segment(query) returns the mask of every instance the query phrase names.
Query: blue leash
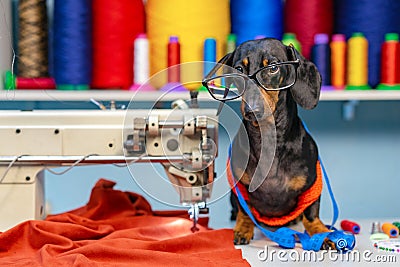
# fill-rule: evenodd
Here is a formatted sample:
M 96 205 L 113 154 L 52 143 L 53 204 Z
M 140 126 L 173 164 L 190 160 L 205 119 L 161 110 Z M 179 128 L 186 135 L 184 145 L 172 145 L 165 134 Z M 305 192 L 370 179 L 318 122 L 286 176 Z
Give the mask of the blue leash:
M 330 229 L 332 230 L 338 218 L 339 213 L 339 209 L 333 193 L 333 192 L 329 179 L 328 175 L 322 160 L 321 156 L 318 153 L 318 159 L 320 163 L 326 185 L 332 202 L 332 207 L 333 213 L 332 224 L 330 225 Z M 306 132 L 311 136 L 312 136 L 306 124 L 302 121 L 303 126 Z
M 333 219 L 330 228 L 333 232 L 329 232 L 314 234 L 311 238 L 306 232 L 302 233 L 286 227 L 281 227 L 274 232 L 266 229 L 261 226 L 254 217 L 242 194 L 235 183 L 234 188 L 240 204 L 249 217 L 253 222 L 266 237 L 275 242 L 284 248 L 294 248 L 296 243 L 296 235 L 299 240 L 304 250 L 308 250 L 319 251 L 323 243 L 326 238 L 336 244 L 336 248 L 343 253 L 344 253 L 353 249 L 355 245 L 355 238 L 353 234 L 335 229 L 333 226 L 337 220 L 339 211 L 337 203 L 334 197 L 327 173 L 320 157 L 318 157 L 332 202 L 333 208 Z M 228 153 L 230 159 L 231 157 L 232 145 L 230 145 Z M 303 125 L 306 131 L 311 135 L 307 127 L 303 121 Z

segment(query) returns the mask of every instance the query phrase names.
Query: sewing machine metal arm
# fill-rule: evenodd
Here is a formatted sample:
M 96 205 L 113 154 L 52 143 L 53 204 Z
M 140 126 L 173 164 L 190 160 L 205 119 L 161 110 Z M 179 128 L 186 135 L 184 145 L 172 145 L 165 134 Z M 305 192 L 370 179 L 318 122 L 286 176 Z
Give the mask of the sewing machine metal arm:
M 177 110 L 156 110 L 80 110 L 26 111 L 0 111 L 0 173 L 0 232 L 24 220 L 31 219 L 40 219 L 45 217 L 44 198 L 44 169 L 53 167 L 98 164 L 145 162 L 158 162 L 163 164 L 172 184 L 177 190 L 183 205 L 192 205 L 206 202 L 211 194 L 212 184 L 214 177 L 214 161 L 217 151 L 218 122 L 214 110 L 199 109 Z

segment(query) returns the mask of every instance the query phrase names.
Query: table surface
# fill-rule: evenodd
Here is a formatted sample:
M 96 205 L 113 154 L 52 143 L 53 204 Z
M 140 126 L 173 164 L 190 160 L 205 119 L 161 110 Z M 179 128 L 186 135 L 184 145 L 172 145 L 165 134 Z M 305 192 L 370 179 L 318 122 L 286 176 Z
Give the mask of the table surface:
M 400 253 L 387 252 L 373 248 L 373 242 L 369 240 L 372 222 L 380 222 L 380 223 L 397 221 L 400 219 L 384 219 L 372 219 L 354 220 L 359 224 L 361 229 L 360 234 L 356 234 L 356 245 L 351 254 L 345 255 L 341 255 L 333 251 L 318 252 L 311 255 L 305 253 L 315 253 L 313 252 L 305 252 L 299 243 L 294 249 L 283 249 L 279 247 L 273 242 L 264 237 L 258 229 L 255 232 L 255 236 L 249 245 L 235 246 L 242 250 L 243 257 L 249 262 L 251 266 L 323 266 L 400 266 Z M 304 231 L 303 225 L 299 224 L 292 228 L 298 231 Z M 262 257 L 266 257 L 265 251 L 269 258 L 263 260 Z M 259 251 L 264 251 L 263 254 Z M 258 258 L 260 254 L 261 259 Z

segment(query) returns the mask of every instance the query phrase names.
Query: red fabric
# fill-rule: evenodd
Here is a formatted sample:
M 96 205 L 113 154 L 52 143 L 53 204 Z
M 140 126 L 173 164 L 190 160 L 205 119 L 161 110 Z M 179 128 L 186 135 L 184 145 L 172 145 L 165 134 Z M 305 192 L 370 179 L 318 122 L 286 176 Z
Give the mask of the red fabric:
M 44 221 L 29 221 L 22 223 L 7 231 L 0 234 L 0 266 L 129 266 L 250 266 L 241 256 L 241 251 L 234 248 L 233 243 L 233 231 L 227 229 L 211 230 L 204 226 L 199 226 L 200 232 L 191 233 L 192 222 L 185 218 L 187 211 L 158 212 L 152 211 L 150 204 L 141 196 L 133 193 L 113 190 L 115 183 L 103 179 L 98 181 L 93 189 L 88 205 L 66 213 L 50 216 Z

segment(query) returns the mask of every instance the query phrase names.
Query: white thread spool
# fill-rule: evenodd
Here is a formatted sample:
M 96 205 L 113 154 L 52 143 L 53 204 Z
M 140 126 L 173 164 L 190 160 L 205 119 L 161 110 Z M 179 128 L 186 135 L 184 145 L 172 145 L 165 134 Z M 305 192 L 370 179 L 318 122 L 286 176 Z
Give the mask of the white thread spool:
M 138 35 L 134 42 L 134 84 L 144 84 L 149 78 L 149 42 L 147 38 L 146 34 L 141 34 L 139 35 Z

